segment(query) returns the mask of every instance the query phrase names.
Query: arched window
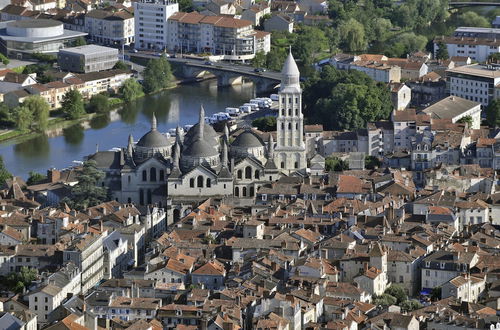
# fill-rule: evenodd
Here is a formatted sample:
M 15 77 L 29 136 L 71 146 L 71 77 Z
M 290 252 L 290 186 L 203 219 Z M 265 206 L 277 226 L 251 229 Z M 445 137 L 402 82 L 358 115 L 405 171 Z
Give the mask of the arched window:
M 299 124 L 297 122 L 296 124 L 296 128 L 298 131 L 299 127 Z
M 292 116 L 292 109 L 288 109 L 288 115 L 291 116 Z
M 296 116 L 300 115 L 298 113 L 298 108 L 296 108 L 295 111 L 295 116 Z
M 193 188 L 195 187 L 195 180 L 196 179 L 192 178 L 190 180 L 190 187 Z
M 248 165 L 245 169 L 245 178 L 247 179 L 251 179 L 252 177 L 252 168 L 249 166 Z
M 285 128 L 285 127 L 284 123 L 281 123 L 281 129 L 284 130 Z
M 144 170 L 142 172 L 142 181 L 147 181 L 147 172 L 148 171 Z
M 239 197 L 239 187 L 235 187 L 235 196 L 238 197 Z
M 237 177 L 238 179 L 242 179 L 242 170 L 238 170 L 237 173 Z
M 203 186 L 203 181 L 204 181 L 202 176 L 200 176 L 202 175 L 198 176 L 197 181 L 197 187 L 202 188 Z
M 152 204 L 152 194 L 151 189 L 148 189 L 147 192 L 147 202 L 148 204 Z
M 254 187 L 250 187 L 250 197 L 253 197 L 255 193 L 255 191 Z
M 140 199 L 139 203 L 140 205 L 144 205 L 144 190 L 141 188 L 139 191 L 139 201 Z
M 159 173 L 159 180 L 163 182 L 165 179 L 164 170 L 160 170 Z
M 294 166 L 296 169 L 299 168 L 299 163 L 296 161 L 294 164 Z
M 255 170 L 255 178 L 258 179 L 260 178 L 260 175 L 258 170 Z
M 128 202 L 130 205 L 131 201 L 131 199 L 130 196 L 127 200 L 127 204 Z
M 280 165 L 281 165 L 281 168 L 285 168 L 285 162 L 282 161 Z
M 243 197 L 247 196 L 247 189 L 248 188 L 244 187 L 242 189 L 242 195 Z
M 288 125 L 288 129 L 291 130 L 292 129 L 292 125 L 290 122 Z
M 150 170 L 150 181 L 156 181 L 156 168 L 152 167 Z
M 206 180 L 206 187 L 209 188 L 211 187 L 211 180 L 212 179 L 208 178 Z

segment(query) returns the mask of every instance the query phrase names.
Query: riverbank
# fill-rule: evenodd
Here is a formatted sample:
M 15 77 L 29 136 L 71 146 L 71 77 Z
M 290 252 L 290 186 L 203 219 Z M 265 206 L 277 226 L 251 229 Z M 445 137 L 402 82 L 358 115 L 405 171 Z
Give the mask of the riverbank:
M 54 136 L 54 131 L 60 132 L 64 129 L 80 123 L 87 128 L 91 127 L 87 124 L 95 117 L 108 115 L 115 111 L 119 110 L 126 102 L 121 97 L 115 97 L 109 98 L 110 108 L 108 112 L 104 113 L 88 113 L 77 119 L 67 119 L 60 117 L 54 117 L 50 118 L 48 128 L 43 132 L 30 130 L 7 129 L 0 132 L 0 143 L 19 138 L 26 139 L 32 138 L 44 134 L 50 136 Z M 149 94 L 143 93 L 143 95 L 135 100 L 143 98 L 149 95 L 153 95 L 167 90 L 176 88 L 182 85 L 198 83 L 204 81 L 214 79 L 213 77 L 205 77 L 201 78 L 175 79 L 169 87 L 168 87 Z M 60 109 L 52 110 L 53 111 L 57 111 Z

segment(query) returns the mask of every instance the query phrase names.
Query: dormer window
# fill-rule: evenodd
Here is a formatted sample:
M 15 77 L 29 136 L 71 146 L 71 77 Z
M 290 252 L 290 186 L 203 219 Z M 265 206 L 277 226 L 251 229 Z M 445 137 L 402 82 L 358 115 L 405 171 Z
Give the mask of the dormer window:
M 440 268 L 443 269 L 445 268 L 445 263 L 440 263 Z
M 428 151 L 428 145 L 424 145 L 424 150 L 427 151 Z

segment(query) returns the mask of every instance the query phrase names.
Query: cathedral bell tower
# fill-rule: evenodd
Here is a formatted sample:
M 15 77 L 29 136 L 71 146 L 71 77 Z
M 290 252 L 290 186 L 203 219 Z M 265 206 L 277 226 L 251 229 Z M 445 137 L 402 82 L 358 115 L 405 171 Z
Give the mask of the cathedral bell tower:
M 290 50 L 290 52 L 284 64 L 282 71 L 282 78 L 279 93 L 279 112 L 277 120 L 277 136 L 276 147 L 274 151 L 274 159 L 278 169 L 287 174 L 303 169 L 307 168 L 303 128 L 303 115 L 301 110 L 302 92 L 300 85 L 300 73 Z

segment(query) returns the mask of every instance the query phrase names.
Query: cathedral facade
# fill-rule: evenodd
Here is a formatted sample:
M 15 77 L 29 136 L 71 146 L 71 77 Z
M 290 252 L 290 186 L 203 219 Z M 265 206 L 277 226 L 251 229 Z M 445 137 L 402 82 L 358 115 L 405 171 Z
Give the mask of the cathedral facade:
M 184 133 L 178 129 L 174 140 L 159 132 L 154 114 L 151 123 L 151 129 L 136 144 L 130 135 L 127 147 L 117 151 L 97 152 L 87 158 L 96 161 L 98 168 L 106 172 L 106 177 L 103 183 L 109 187 L 114 198 L 119 201 L 142 205 L 153 204 L 174 209 L 174 218 L 182 216 L 188 205 L 210 197 L 220 197 L 253 198 L 261 185 L 277 180 L 283 175 L 304 174 L 307 164 L 303 130 L 302 95 L 300 84 L 300 73 L 291 52 L 285 61 L 279 93 L 279 103 L 276 133 L 276 142 L 271 132 L 265 140 L 263 135 L 251 129 L 241 129 L 232 137 L 227 127 L 222 134 L 216 132 L 213 127 L 205 123 L 205 110 L 200 106 L 198 123 Z

